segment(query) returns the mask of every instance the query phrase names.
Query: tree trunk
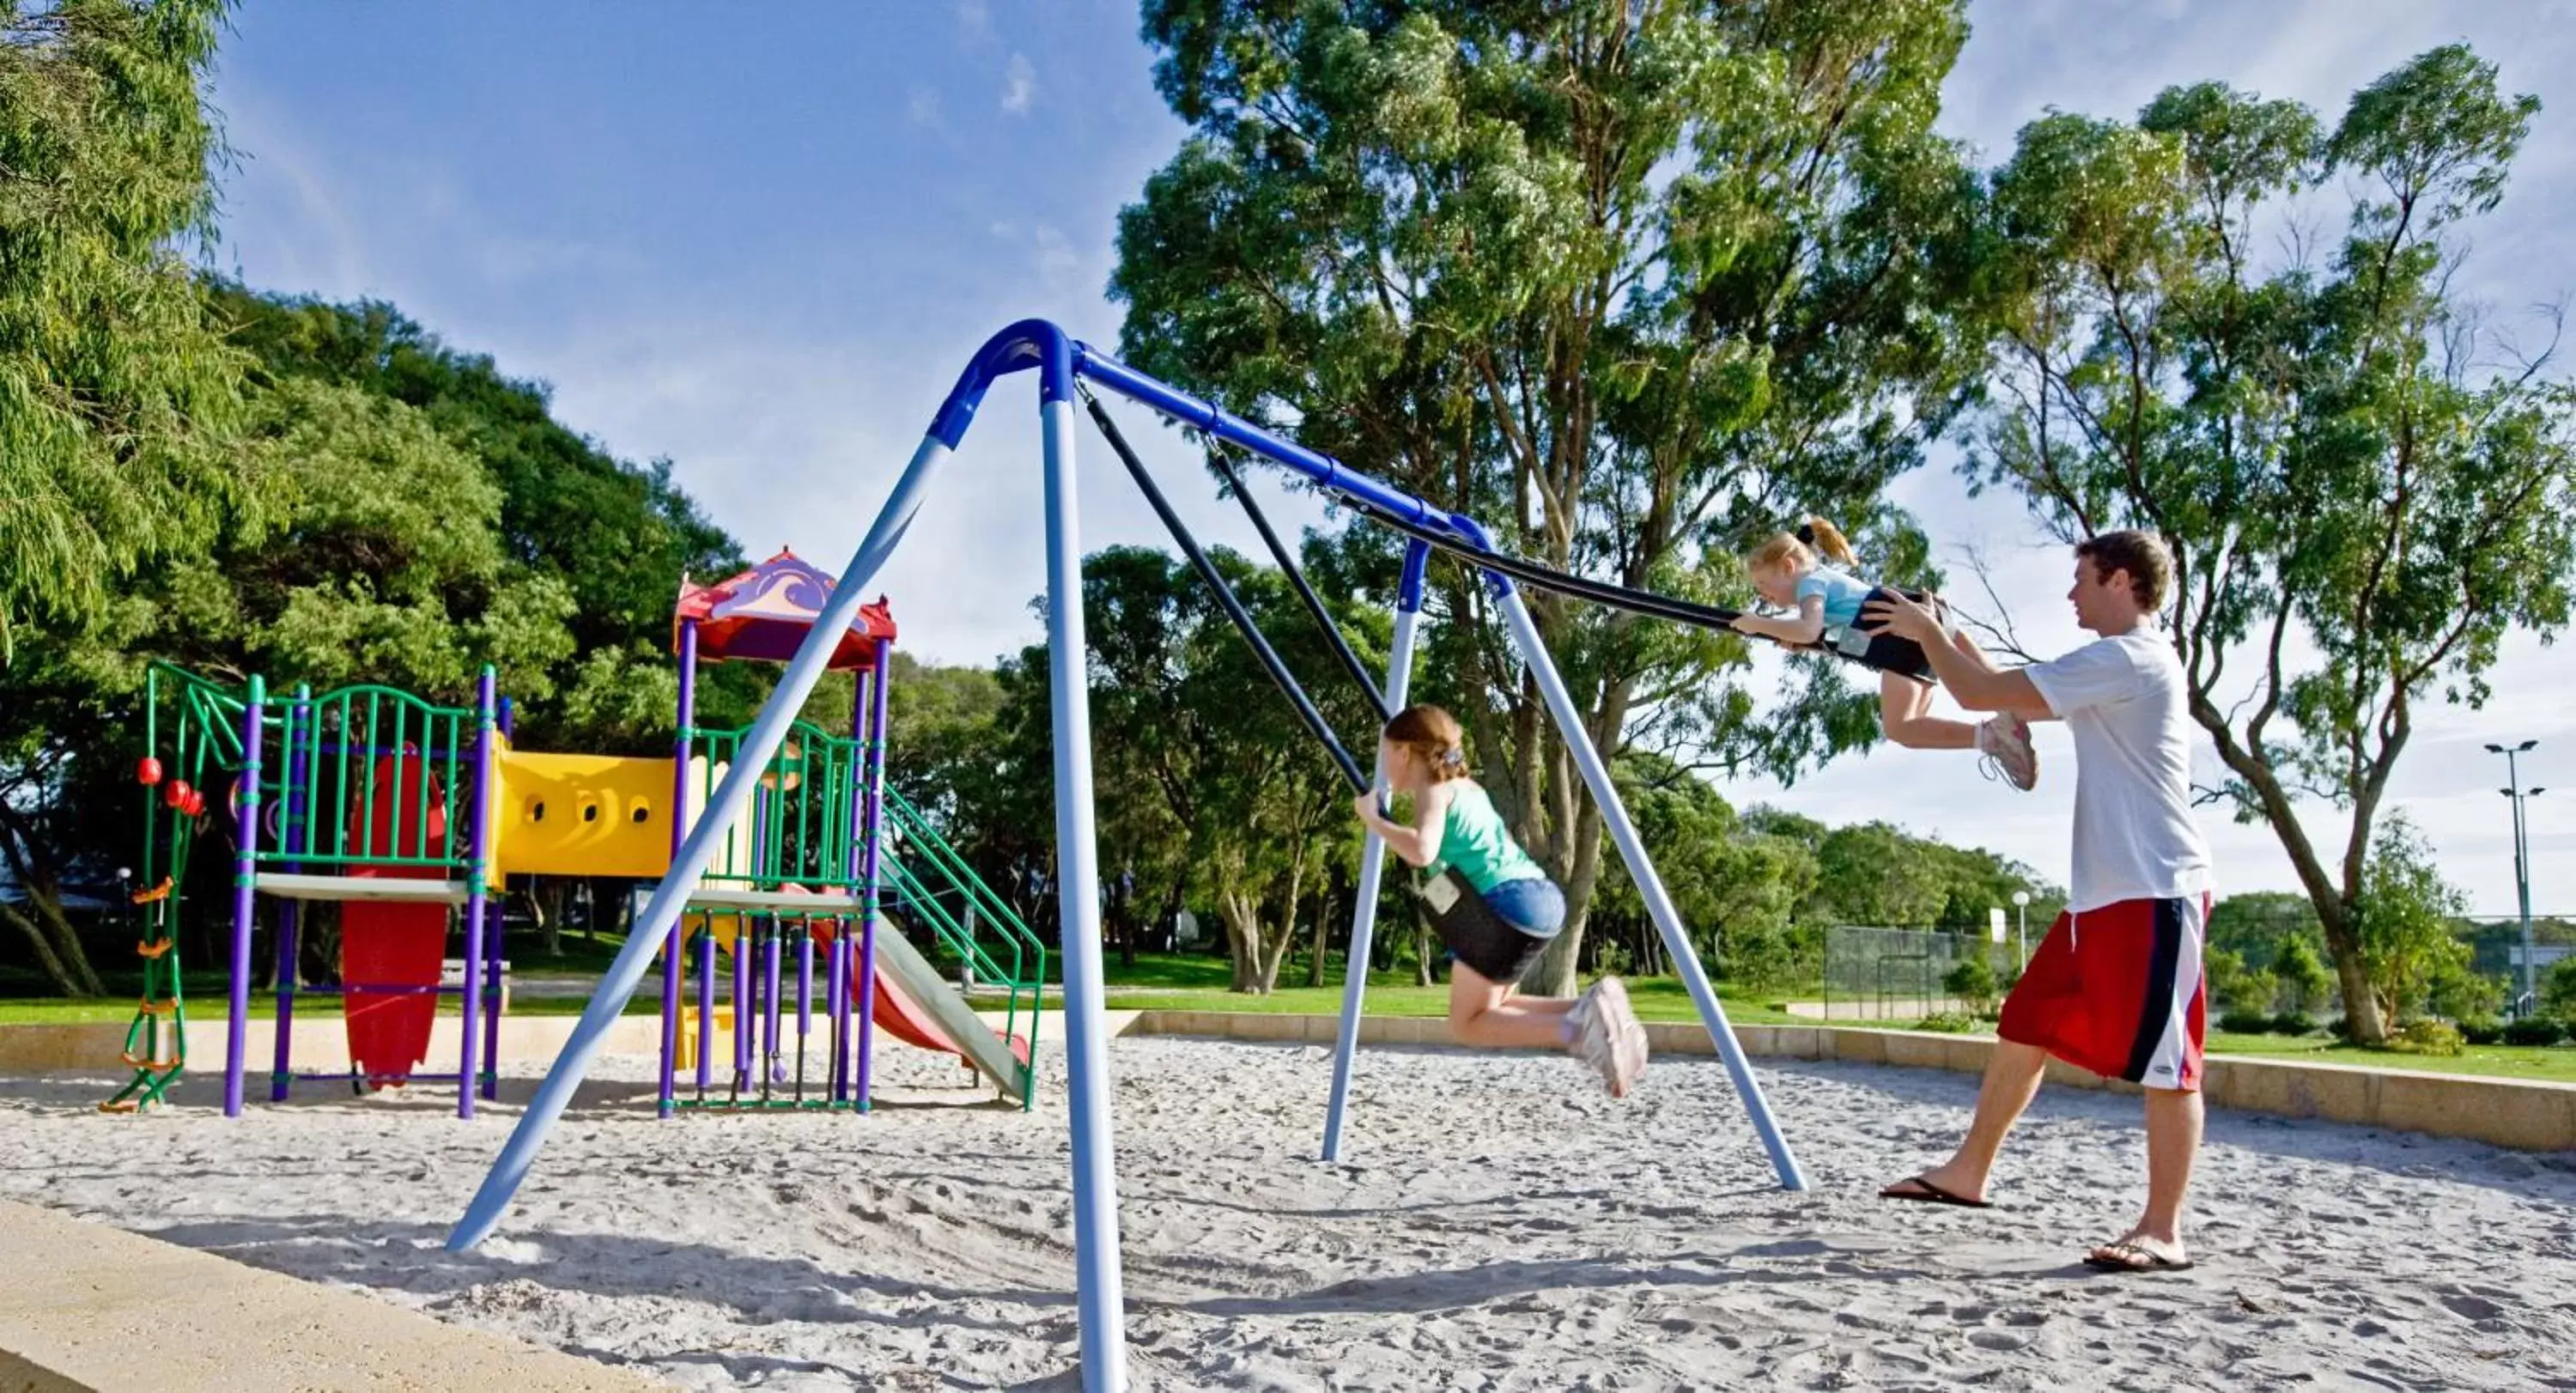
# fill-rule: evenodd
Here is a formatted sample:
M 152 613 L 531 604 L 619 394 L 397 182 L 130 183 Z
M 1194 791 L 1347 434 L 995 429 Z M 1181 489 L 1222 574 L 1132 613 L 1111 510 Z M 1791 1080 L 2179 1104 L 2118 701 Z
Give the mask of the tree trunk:
M 1230 991 L 1240 993 L 1259 993 L 1265 989 L 1260 977 L 1261 935 L 1257 904 L 1230 887 L 1219 891 L 1217 898 L 1220 916 L 1228 938 L 1231 973 Z
M 12 877 L 26 897 L 26 909 L 9 911 L 38 949 L 39 966 L 66 996 L 101 997 L 106 991 L 87 958 L 84 947 L 60 907 L 60 878 L 51 862 L 46 860 L 34 828 L 17 816 L 6 816 L 0 831 L 0 854 L 5 854 Z
M 1258 969 L 1258 991 L 1265 996 L 1275 991 L 1279 973 L 1294 942 L 1294 914 L 1297 901 L 1297 876 L 1292 873 L 1284 898 L 1282 924 L 1279 932 L 1260 946 Z
M 58 995 L 74 998 L 95 997 L 104 993 L 83 986 L 57 954 L 39 924 L 12 905 L 0 901 L 0 918 L 19 930 L 27 942 L 38 967 Z
M 558 959 L 562 956 L 561 941 L 561 923 L 563 912 L 560 902 L 563 882 L 559 877 L 530 877 L 526 898 L 538 935 L 538 954 L 546 959 Z
M 1329 947 L 1330 927 L 1334 918 L 1332 911 L 1332 897 L 1328 894 L 1318 898 L 1311 944 L 1311 956 L 1306 985 L 1317 989 L 1326 985 L 1326 969 L 1325 962 Z M 1346 972 L 1354 970 L 1365 971 L 1365 964 L 1346 964 Z
M 2327 875 L 2322 860 L 2298 819 L 2289 797 L 2267 761 L 2240 741 L 2226 713 L 2203 694 L 2192 694 L 2191 713 L 2214 740 L 2223 763 L 2253 790 L 2266 823 L 2272 828 L 2318 914 L 2341 988 L 2348 1036 L 2356 1043 L 2375 1046 L 2386 1041 L 2386 1025 L 2369 984 L 2368 971 L 2349 915 L 2355 886 L 2336 887 Z M 2357 809 L 2352 837 L 2356 843 L 2367 840 L 2369 809 Z M 2357 868 L 2348 875 L 2357 880 Z

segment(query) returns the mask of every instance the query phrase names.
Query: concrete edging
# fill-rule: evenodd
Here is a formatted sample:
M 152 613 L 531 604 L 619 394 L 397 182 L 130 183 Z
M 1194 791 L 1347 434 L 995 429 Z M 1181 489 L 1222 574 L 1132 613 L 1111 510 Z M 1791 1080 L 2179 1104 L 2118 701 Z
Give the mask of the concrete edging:
M 2239 1111 L 2415 1132 L 2535 1151 L 2576 1150 L 2576 1084 L 2569 1084 L 2212 1055 L 2207 1059 L 2203 1093 L 2209 1105 Z M 1824 1060 L 1982 1073 L 1997 1042 L 1991 1037 L 1809 1025 L 1741 1025 L 1734 1030 L 1748 1056 Z M 1175 1011 L 1145 1011 L 1123 1033 L 1332 1044 L 1339 1033 L 1337 1016 Z M 1366 1045 L 1446 1045 L 1450 1041 L 1441 1018 L 1363 1017 L 1360 1039 Z M 1647 1023 L 1650 1048 L 1659 1054 L 1715 1055 L 1714 1040 L 1697 1023 Z M 2054 1085 L 2137 1093 L 2137 1086 L 2050 1061 L 2046 1080 Z
M 0 1201 L 0 1270 L 11 1274 L 6 1320 L 0 1320 L 0 1388 L 15 1393 L 76 1393 L 149 1388 L 164 1393 L 226 1393 L 246 1389 L 348 1390 L 506 1388 L 515 1393 L 647 1393 L 670 1386 L 643 1374 L 430 1318 L 377 1299 L 240 1264 L 225 1258 L 28 1205 Z
M 2527 1150 L 2576 1150 L 2576 1085 L 2321 1063 L 2211 1056 L 2203 1089 L 2209 1104 L 2232 1110 L 2417 1132 Z M 1818 1025 L 1739 1025 L 1735 1031 L 1748 1055 L 1982 1072 L 1995 1042 L 1987 1037 Z M 1107 1012 L 1110 1035 L 1159 1035 L 1332 1045 L 1339 1021 L 1331 1015 L 1153 1010 Z M 119 1070 L 123 1024 L 0 1025 L 0 1073 Z M 522 1015 L 503 1021 L 503 1057 L 551 1056 L 560 1049 L 576 1017 Z M 1363 1045 L 1439 1046 L 1449 1044 L 1445 1019 L 1373 1016 L 1362 1020 Z M 298 1063 L 326 1069 L 345 1062 L 345 1036 L 339 1017 L 296 1022 Z M 1714 1042 L 1696 1023 L 1660 1022 L 1646 1025 L 1653 1051 L 1679 1055 L 1714 1055 Z M 190 1023 L 189 1044 L 195 1075 L 219 1075 L 225 1024 L 218 1018 Z M 645 1054 L 659 1047 L 654 1016 L 628 1016 L 609 1034 L 608 1051 Z M 2051 1061 L 2047 1080 L 2061 1086 L 2134 1092 L 2136 1087 Z M 263 1079 L 274 1041 L 266 1022 L 253 1022 L 248 1036 L 254 1073 Z M 1041 1050 L 1063 1041 L 1062 1012 L 1049 1009 L 1036 1022 Z M 453 1058 L 455 1019 L 442 1017 L 429 1058 Z M 980 1013 L 998 1030 L 999 1013 Z

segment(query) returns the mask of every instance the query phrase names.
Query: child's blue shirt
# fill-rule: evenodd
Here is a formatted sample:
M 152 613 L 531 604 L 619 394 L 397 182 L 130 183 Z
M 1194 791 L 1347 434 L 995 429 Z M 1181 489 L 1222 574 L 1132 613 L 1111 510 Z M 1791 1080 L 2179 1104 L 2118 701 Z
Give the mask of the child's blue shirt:
M 1831 628 L 1848 628 L 1858 623 L 1863 605 L 1876 587 L 1833 568 L 1819 565 L 1795 582 L 1795 596 L 1801 607 L 1807 598 L 1814 596 L 1822 599 L 1824 622 Z

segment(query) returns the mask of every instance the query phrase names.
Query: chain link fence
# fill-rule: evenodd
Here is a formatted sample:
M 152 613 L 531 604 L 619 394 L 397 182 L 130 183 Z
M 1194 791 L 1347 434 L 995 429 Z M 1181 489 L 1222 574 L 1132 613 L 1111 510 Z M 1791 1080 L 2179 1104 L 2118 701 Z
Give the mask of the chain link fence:
M 1955 968 L 1972 957 L 1983 959 L 1998 990 L 2017 978 L 2021 961 L 2013 945 L 1993 943 L 1989 932 L 1894 927 L 1840 926 L 1826 931 L 1821 1016 L 1830 1020 L 1916 1021 L 1937 1014 L 1970 1012 L 1977 1004 L 1957 997 L 1948 986 Z

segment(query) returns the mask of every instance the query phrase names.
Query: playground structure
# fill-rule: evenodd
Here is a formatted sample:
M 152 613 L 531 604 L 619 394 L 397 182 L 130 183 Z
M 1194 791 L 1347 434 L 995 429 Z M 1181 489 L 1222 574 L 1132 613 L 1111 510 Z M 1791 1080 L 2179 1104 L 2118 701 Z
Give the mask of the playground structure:
M 258 904 L 272 899 L 275 1051 L 268 1097 L 283 1102 L 297 1081 L 335 1080 L 363 1090 L 422 1082 L 455 1082 L 460 1118 L 495 1096 L 503 975 L 501 907 L 509 875 L 663 877 L 714 788 L 740 760 L 745 733 L 693 724 L 697 663 L 795 649 L 834 581 L 786 552 L 717 586 L 684 585 L 673 631 L 682 663 L 678 731 L 670 759 L 517 751 L 511 741 L 515 714 L 486 668 L 471 708 L 449 708 L 373 684 L 276 697 L 258 675 L 236 688 L 160 663 L 146 674 L 146 753 L 135 770 L 148 798 L 140 906 L 146 985 L 123 1055 L 134 1074 L 102 1110 L 135 1111 L 162 1100 L 187 1067 L 178 928 L 189 865 L 203 831 L 229 835 L 233 860 L 225 1114 L 244 1106 Z M 665 971 L 659 1114 L 699 1107 L 869 1108 L 874 1030 L 959 1058 L 1010 1098 L 1028 1106 L 1045 951 L 1017 915 L 883 778 L 894 620 L 880 600 L 834 649 L 835 665 L 855 671 L 859 694 L 846 738 L 800 722 L 790 743 L 757 758 L 759 793 L 726 819 L 722 844 L 661 941 L 666 964 L 696 964 L 694 1000 L 683 1010 L 680 970 Z M 351 1059 L 345 1071 L 296 1070 L 292 1026 L 298 997 L 341 996 Z M 338 984 L 300 984 L 308 905 L 338 906 Z M 442 997 L 461 1002 L 455 1071 L 422 1073 Z M 997 1035 L 941 973 L 940 958 L 1001 999 L 1003 1029 Z M 727 1033 L 733 1065 L 721 1086 L 713 1075 L 717 1034 Z M 719 1006 L 718 957 L 730 959 L 729 997 Z M 447 957 L 452 918 L 463 930 L 462 956 Z
M 491 1233 L 647 969 L 657 940 L 678 930 L 697 880 L 721 853 L 725 827 L 755 800 L 762 766 L 789 742 L 800 710 L 858 615 L 857 589 L 877 574 L 902 539 L 995 379 L 1036 369 L 1042 431 L 1050 681 L 1081 1366 L 1087 1390 L 1125 1388 L 1123 1293 L 1107 1069 L 1073 406 L 1093 385 L 1156 411 L 1211 442 L 1246 449 L 1410 536 L 1383 707 L 1400 706 L 1407 686 L 1429 552 L 1436 547 L 1477 566 L 1734 1083 L 1784 1189 L 1806 1186 L 1671 902 L 1510 576 L 1688 623 L 1723 623 L 1727 612 L 1588 582 L 1501 556 L 1474 520 L 1439 509 L 1143 375 L 1037 319 L 1011 325 L 985 343 L 961 376 L 853 557 L 844 586 L 822 610 L 710 796 L 705 817 L 676 850 L 668 873 L 449 1239 L 451 1249 L 466 1250 Z M 1335 1157 L 1365 987 L 1364 969 L 1348 976 L 1323 1152 Z M 1354 783 L 1371 786 L 1260 636 L 1232 603 L 1228 609 L 1275 679 Z M 1366 840 L 1348 963 L 1366 964 L 1385 849 L 1374 835 Z M 1140 483 L 1147 479 L 1095 400 L 1091 412 Z

